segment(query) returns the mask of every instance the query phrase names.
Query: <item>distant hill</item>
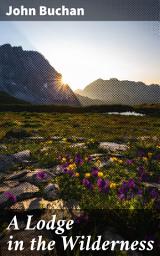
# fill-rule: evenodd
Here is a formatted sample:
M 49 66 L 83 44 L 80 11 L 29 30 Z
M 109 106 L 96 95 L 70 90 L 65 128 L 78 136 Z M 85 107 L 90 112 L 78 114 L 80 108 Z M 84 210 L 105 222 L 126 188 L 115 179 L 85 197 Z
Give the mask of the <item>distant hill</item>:
M 44 57 L 43 55 L 36 51 L 26 51 L 21 48 L 23 47 L 12 47 L 9 43 L 4 45 L 0 46 L 0 90 L 16 98 L 29 102 L 33 104 L 54 104 L 63 105 L 80 106 L 80 103 L 71 89 L 67 84 L 63 84 L 62 79 L 62 75 L 55 70 Z
M 14 104 L 18 105 L 25 104 L 29 104 L 28 102 L 18 99 L 12 96 L 11 96 L 5 92 L 0 91 L 0 105 L 16 105 Z
M 93 99 L 83 96 L 80 95 L 76 93 L 75 94 L 82 106 L 86 106 L 97 105 L 103 105 L 106 103 L 100 100 L 94 99 Z
M 138 82 L 123 80 L 125 81 L 119 81 L 118 79 L 112 78 L 114 79 L 107 80 L 99 79 L 93 82 L 85 87 L 84 90 L 78 90 L 75 92 L 81 95 L 81 96 L 102 101 L 106 104 L 121 104 L 125 105 L 146 104 L 152 104 L 160 103 L 160 85 L 156 84 L 147 85 L 142 82 Z

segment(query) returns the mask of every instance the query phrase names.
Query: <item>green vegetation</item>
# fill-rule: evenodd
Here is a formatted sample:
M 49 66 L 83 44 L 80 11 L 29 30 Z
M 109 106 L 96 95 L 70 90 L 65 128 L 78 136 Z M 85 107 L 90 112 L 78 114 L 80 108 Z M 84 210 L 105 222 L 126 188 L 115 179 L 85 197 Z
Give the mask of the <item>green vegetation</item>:
M 60 105 L 37 105 L 27 104 L 21 101 L 19 102 L 15 102 L 14 104 L 10 104 L 8 100 L 3 100 L 1 104 L 0 105 L 0 112 L 32 112 L 41 113 L 51 113 L 55 112 L 60 113 L 89 113 L 97 113 L 116 112 L 120 112 L 131 111 L 131 112 L 135 111 L 144 114 L 154 116 L 160 116 L 160 104 L 153 104 L 149 105 L 149 104 L 130 106 L 124 105 L 101 105 L 97 106 L 97 105 L 93 106 L 79 107 L 66 106 Z

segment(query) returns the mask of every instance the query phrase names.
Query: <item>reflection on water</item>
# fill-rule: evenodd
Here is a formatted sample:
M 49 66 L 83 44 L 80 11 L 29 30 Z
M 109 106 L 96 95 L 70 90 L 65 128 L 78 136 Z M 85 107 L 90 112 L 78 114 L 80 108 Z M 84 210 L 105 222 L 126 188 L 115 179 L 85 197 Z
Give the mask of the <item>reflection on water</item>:
M 131 116 L 144 116 L 146 115 L 139 113 L 135 112 L 131 112 L 129 111 L 127 112 L 107 112 L 107 114 L 112 115 L 112 114 L 116 115 L 120 115 Z

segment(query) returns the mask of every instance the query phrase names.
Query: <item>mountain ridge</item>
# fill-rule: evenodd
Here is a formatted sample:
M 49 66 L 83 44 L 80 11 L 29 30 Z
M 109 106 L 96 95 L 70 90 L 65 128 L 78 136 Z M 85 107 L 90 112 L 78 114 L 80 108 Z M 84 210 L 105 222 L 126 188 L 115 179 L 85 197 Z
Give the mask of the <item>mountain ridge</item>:
M 80 104 L 77 98 L 74 93 L 68 85 L 62 83 L 62 75 L 55 70 L 45 58 L 43 55 L 36 51 L 26 51 L 20 46 L 16 46 L 12 47 L 9 43 L 4 45 L 0 46 L 0 91 L 3 91 L 16 98 L 29 102 L 33 104 L 57 104 L 79 106 Z
M 145 83 L 126 80 L 121 81 L 115 78 L 113 78 L 108 80 L 98 79 L 94 81 L 88 85 L 82 90 L 76 90 L 75 93 L 77 93 L 84 97 L 89 97 L 87 98 L 99 100 L 105 102 L 105 104 L 122 104 L 126 105 L 145 104 L 152 104 L 160 103 L 160 85 L 156 84 L 146 85 Z

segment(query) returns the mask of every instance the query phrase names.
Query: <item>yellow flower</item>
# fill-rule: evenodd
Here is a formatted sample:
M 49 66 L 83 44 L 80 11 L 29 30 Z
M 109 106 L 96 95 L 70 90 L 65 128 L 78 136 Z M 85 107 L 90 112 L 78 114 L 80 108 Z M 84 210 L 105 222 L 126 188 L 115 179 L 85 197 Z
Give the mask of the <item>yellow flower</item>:
M 103 172 L 98 172 L 98 177 L 103 177 Z
M 47 144 L 52 144 L 52 141 L 48 141 Z
M 116 157 L 110 157 L 110 160 L 113 162 L 115 162 L 119 159 Z
M 152 152 L 148 152 L 148 158 L 151 158 L 153 154 Z
M 62 160 L 62 162 L 66 162 L 66 158 L 63 157 Z
M 122 164 L 123 162 L 124 161 L 120 159 L 119 161 L 118 159 L 118 163 Z
M 70 164 L 67 169 L 69 170 L 73 170 L 76 169 L 76 164 L 74 163 L 72 164 Z
M 90 173 L 85 173 L 85 178 L 88 178 L 92 175 Z
M 111 182 L 110 184 L 110 188 L 113 189 L 115 189 L 117 185 L 115 184 L 117 183 Z
M 160 149 L 160 145 L 157 145 L 156 148 Z
M 80 176 L 78 172 L 76 172 L 75 175 L 75 177 L 79 177 Z
M 94 164 L 98 167 L 101 165 L 101 161 L 100 160 L 96 160 L 98 161 Z
M 143 157 L 144 162 L 145 161 L 148 161 L 147 157 Z

